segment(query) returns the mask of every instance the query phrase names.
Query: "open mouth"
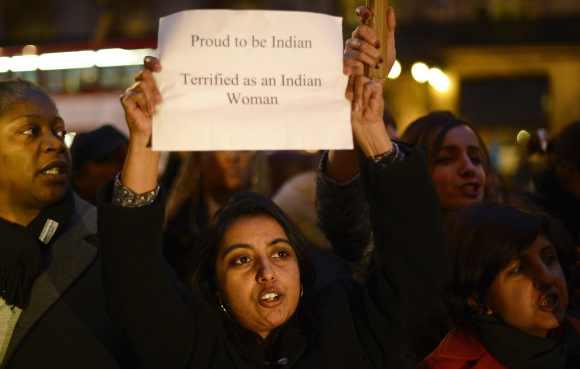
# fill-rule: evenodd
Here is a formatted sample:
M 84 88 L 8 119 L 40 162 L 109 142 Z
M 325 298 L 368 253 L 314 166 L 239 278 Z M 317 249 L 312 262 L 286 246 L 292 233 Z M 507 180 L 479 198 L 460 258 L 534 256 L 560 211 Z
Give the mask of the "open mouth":
M 283 296 L 280 292 L 273 290 L 269 290 L 267 291 L 263 291 L 260 295 L 259 300 L 259 304 L 265 307 L 272 307 L 276 306 L 280 303 Z
M 475 183 L 470 183 L 464 184 L 460 186 L 460 189 L 463 194 L 464 195 L 468 197 L 475 198 L 479 197 L 481 192 L 481 184 L 477 183 L 473 182 Z
M 262 296 L 261 299 L 263 301 L 275 301 L 279 299 L 280 297 L 281 296 L 274 292 L 270 292 L 272 293 L 267 293 Z
M 45 175 L 57 175 L 64 174 L 64 171 L 60 168 L 58 168 L 54 167 L 56 168 L 52 168 L 42 171 L 41 173 Z
M 39 175 L 54 177 L 66 175 L 68 174 L 68 166 L 66 162 L 64 161 L 55 161 L 48 164 L 39 170 Z

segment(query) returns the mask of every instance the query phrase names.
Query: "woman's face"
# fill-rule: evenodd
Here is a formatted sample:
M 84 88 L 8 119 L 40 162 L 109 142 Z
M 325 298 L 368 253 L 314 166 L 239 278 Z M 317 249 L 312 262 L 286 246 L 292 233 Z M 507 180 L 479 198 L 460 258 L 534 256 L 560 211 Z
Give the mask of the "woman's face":
M 284 230 L 277 221 L 267 215 L 253 215 L 240 218 L 228 227 L 220 244 L 215 266 L 220 295 L 227 309 L 243 327 L 265 338 L 272 330 L 286 322 L 295 312 L 299 302 L 301 291 L 300 272 L 297 256 Z
M 65 130 L 63 121 L 54 104 L 48 97 L 36 92 L 29 92 L 25 99 L 10 105 L 0 117 L 0 202 L 5 206 L 15 205 L 19 207 L 39 209 L 54 203 L 63 197 L 68 187 L 69 181 L 70 163 L 68 153 L 64 141 Z
M 209 187 L 218 191 L 229 193 L 246 189 L 250 184 L 251 178 L 253 174 L 253 165 L 255 156 L 255 152 L 249 151 L 218 151 L 216 152 L 208 153 L 205 158 L 203 171 L 206 176 L 206 182 Z
M 451 129 L 446 135 L 439 151 L 434 154 L 434 160 L 431 174 L 443 209 L 455 209 L 465 207 L 482 201 L 484 197 L 484 189 L 486 181 L 486 173 L 484 169 L 484 153 L 474 132 L 468 126 L 462 125 Z
M 489 308 L 511 326 L 531 335 L 545 337 L 551 329 L 557 328 L 564 319 L 568 303 L 568 295 L 566 282 L 554 245 L 541 234 L 525 254 L 512 262 L 496 276 L 488 292 L 487 300 Z

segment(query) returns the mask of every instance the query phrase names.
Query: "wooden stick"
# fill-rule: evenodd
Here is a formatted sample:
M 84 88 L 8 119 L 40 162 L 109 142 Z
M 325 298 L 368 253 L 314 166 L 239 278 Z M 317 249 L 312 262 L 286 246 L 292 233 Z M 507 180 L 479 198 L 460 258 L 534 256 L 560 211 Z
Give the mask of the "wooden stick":
M 387 61 L 387 49 L 385 44 L 388 36 L 388 32 L 386 15 L 389 7 L 389 3 L 388 0 L 366 0 L 366 5 L 371 11 L 373 15 L 368 20 L 366 24 L 373 28 L 376 32 L 381 42 L 381 51 L 383 60 Z M 374 68 L 369 68 L 365 69 L 366 75 L 372 79 L 386 79 L 390 71 L 386 69 L 385 63 L 382 63 L 378 69 Z

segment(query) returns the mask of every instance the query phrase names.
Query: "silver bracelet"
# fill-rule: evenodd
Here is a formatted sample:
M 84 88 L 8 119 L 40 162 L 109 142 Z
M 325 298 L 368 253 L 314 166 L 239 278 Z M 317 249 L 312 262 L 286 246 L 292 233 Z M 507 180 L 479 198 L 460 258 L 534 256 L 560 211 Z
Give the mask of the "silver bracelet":
M 114 183 L 112 203 L 117 206 L 133 208 L 137 207 L 141 207 L 145 206 L 150 205 L 155 201 L 158 195 L 160 187 L 158 185 L 154 190 L 140 194 L 133 191 L 127 187 L 123 185 L 120 179 L 120 174 L 116 174 Z
M 404 156 L 397 143 L 393 142 L 393 146 L 391 150 L 375 156 L 371 157 L 371 160 L 377 165 L 387 165 L 394 162 L 402 160 Z

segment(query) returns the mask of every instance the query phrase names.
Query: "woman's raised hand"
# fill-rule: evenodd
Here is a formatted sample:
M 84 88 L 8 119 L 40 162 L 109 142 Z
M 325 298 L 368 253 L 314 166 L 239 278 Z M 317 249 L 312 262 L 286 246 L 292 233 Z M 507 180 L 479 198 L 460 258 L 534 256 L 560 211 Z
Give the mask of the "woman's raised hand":
M 391 70 L 396 58 L 396 46 L 395 39 L 396 19 L 394 9 L 390 7 L 385 15 L 387 28 L 387 39 L 380 40 L 375 30 L 367 25 L 369 19 L 373 14 L 367 7 L 361 6 L 356 9 L 356 11 L 362 24 L 355 29 L 350 38 L 346 40 L 343 62 L 343 72 L 350 77 L 346 93 L 347 98 L 352 101 L 354 94 L 354 82 L 353 77 L 364 75 L 365 67 L 372 68 L 376 68 L 384 62 L 387 70 Z M 381 52 L 381 48 L 386 48 L 386 59 L 384 59 Z
M 356 143 L 367 157 L 375 157 L 390 151 L 393 146 L 383 120 L 384 105 L 383 92 L 383 85 L 381 81 L 374 81 L 364 76 L 352 77 L 354 82 L 353 95 L 353 106 L 351 114 L 351 122 Z
M 152 131 L 152 118 L 158 105 L 161 101 L 161 96 L 152 73 L 161 71 L 161 66 L 158 59 L 154 57 L 149 56 L 144 59 L 144 68 L 135 78 L 135 83 L 125 91 L 121 97 L 121 102 L 125 112 L 126 120 L 130 134 L 130 140 L 144 144 L 149 145 Z
M 159 59 L 147 56 L 144 61 L 144 69 L 136 76 L 134 84 L 124 92 L 120 99 L 125 112 L 126 122 L 130 133 L 128 150 L 121 176 L 122 183 L 136 193 L 143 193 L 153 190 L 157 185 L 159 158 L 159 153 L 150 149 L 152 130 L 152 118 L 162 98 L 152 74 L 161 70 Z
M 346 91 L 346 98 L 353 103 L 355 96 L 355 88 L 356 78 L 364 75 L 365 67 L 374 68 L 384 62 L 389 71 L 395 60 L 396 55 L 395 42 L 395 31 L 396 23 L 394 10 L 390 7 L 385 15 L 387 23 L 388 37 L 384 40 L 380 40 L 375 30 L 366 24 L 373 13 L 367 8 L 362 6 L 355 9 L 361 23 L 354 31 L 351 37 L 346 41 L 343 60 L 343 73 L 349 76 L 348 85 Z M 341 151 L 330 150 L 326 174 L 335 180 L 342 183 L 350 181 L 359 171 L 358 160 L 354 151 L 345 150 Z M 358 111 L 353 113 L 354 119 L 359 123 L 364 115 L 368 121 L 372 111 L 377 109 L 367 109 L 366 113 Z M 387 51 L 387 59 L 383 60 L 380 50 L 384 46 Z M 388 137 L 380 139 L 390 144 L 380 145 L 391 149 L 390 141 Z M 358 86 L 358 94 L 362 96 L 364 83 Z M 363 100 L 358 99 L 361 110 L 365 105 Z M 379 87 L 372 85 L 368 87 L 373 90 Z M 375 104 L 379 102 L 373 98 L 371 103 Z M 369 126 L 373 128 L 381 129 L 377 126 Z M 357 144 L 362 145 L 357 138 Z M 351 109 L 355 109 L 354 102 Z M 366 132 L 359 129 L 359 133 Z M 369 140 L 361 140 L 364 142 Z M 380 121 L 382 122 L 382 115 Z

